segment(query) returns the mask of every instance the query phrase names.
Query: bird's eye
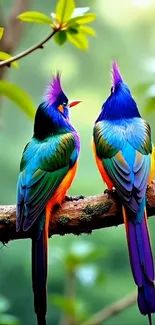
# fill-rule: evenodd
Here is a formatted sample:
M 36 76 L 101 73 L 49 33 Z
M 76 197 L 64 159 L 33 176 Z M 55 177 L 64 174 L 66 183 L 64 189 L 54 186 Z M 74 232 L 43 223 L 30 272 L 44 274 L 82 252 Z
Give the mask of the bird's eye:
M 63 102 L 63 106 L 66 107 L 67 105 L 67 103 L 65 102 Z

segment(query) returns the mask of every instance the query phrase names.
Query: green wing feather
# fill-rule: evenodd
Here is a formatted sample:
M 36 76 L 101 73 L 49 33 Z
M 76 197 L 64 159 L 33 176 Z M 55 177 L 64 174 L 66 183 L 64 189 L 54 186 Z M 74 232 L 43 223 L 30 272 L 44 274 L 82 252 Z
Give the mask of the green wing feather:
M 17 216 L 17 231 L 22 226 L 25 231 L 29 229 L 40 215 L 44 209 L 47 203 L 69 170 L 76 162 L 78 154 L 76 147 L 76 143 L 74 135 L 71 132 L 54 136 L 46 141 L 42 142 L 39 141 L 34 138 L 30 141 L 24 150 L 20 168 L 20 172 L 18 182 L 18 193 Z

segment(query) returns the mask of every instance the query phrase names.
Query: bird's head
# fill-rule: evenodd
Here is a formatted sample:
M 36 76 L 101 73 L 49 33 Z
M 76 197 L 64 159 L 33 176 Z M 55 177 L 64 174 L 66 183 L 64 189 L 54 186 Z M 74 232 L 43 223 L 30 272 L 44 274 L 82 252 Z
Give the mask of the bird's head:
M 124 81 L 121 75 L 117 64 L 115 60 L 112 63 L 112 81 L 111 94 L 103 105 L 101 111 L 101 112 L 97 120 L 97 121 L 103 119 L 115 120 L 123 118 L 128 119 L 126 118 L 140 117 L 136 102 L 134 100 L 128 87 Z
M 80 100 L 70 101 L 68 99 L 62 88 L 61 81 L 61 77 L 60 73 L 58 73 L 54 76 L 53 76 L 52 80 L 46 90 L 43 103 L 39 106 L 37 111 L 36 113 L 34 129 L 35 136 L 37 133 L 37 137 L 44 138 L 56 130 L 62 127 L 63 128 L 67 127 L 70 123 L 69 116 L 69 110 L 74 106 L 80 103 L 81 102 Z
M 60 73 L 57 73 L 56 76 L 54 76 L 51 82 L 47 88 L 46 92 L 44 97 L 45 103 L 49 109 L 49 113 L 51 109 L 51 114 L 61 114 L 64 118 L 68 118 L 69 116 L 69 109 L 78 104 L 81 102 L 80 100 L 70 101 L 70 103 L 62 88 L 61 83 L 61 77 Z

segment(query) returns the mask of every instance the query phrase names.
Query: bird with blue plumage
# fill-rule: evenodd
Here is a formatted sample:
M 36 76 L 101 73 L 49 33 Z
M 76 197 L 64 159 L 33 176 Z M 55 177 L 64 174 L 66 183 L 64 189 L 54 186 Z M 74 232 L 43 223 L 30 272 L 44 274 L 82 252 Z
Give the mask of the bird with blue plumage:
M 141 117 L 136 103 L 132 96 L 130 91 L 127 85 L 124 81 L 120 73 L 117 63 L 113 61 L 112 66 L 112 85 L 110 95 L 103 105 L 100 113 L 94 124 L 93 135 L 93 149 L 97 165 L 103 180 L 106 184 L 109 191 L 116 190 L 117 194 L 120 198 L 122 206 L 122 210 L 126 231 L 130 262 L 133 275 L 136 284 L 138 288 L 138 304 L 140 312 L 144 315 L 148 314 L 150 325 L 152 324 L 151 313 L 155 313 L 154 266 L 149 235 L 147 222 L 146 201 L 146 194 L 147 186 L 152 180 L 154 176 L 154 147 L 151 140 L 151 130 L 149 124 Z
M 75 101 L 69 102 L 68 98 L 64 92 L 61 85 L 61 78 L 59 72 L 52 80 L 47 89 L 42 102 L 37 109 L 34 124 L 34 134 L 24 150 L 21 161 L 17 187 L 17 208 L 16 231 L 27 231 L 31 230 L 32 238 L 32 281 L 34 297 L 34 306 L 38 325 L 46 325 L 46 317 L 47 299 L 46 295 L 47 271 L 47 256 L 49 224 L 53 208 L 57 205 L 61 204 L 74 178 L 76 173 L 80 148 L 80 142 L 78 134 L 76 130 L 71 123 L 69 112 L 70 108 L 81 102 Z

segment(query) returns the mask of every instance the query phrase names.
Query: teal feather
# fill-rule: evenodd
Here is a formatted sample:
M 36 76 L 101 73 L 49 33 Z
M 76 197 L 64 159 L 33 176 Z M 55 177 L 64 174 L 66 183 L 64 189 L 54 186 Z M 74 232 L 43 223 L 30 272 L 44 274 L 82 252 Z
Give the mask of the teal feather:
M 76 142 L 73 133 L 68 133 L 55 136 L 40 143 L 37 139 L 33 138 L 24 151 L 18 183 L 18 209 L 19 211 L 17 217 L 17 231 L 21 225 L 23 218 L 24 220 L 22 228 L 25 232 L 32 226 L 44 209 L 47 203 L 69 170 L 76 161 L 77 160 L 78 152 L 76 148 Z M 24 200 L 24 212 L 22 208 L 22 213 L 24 213 L 24 217 L 20 212 L 20 208 L 22 200 Z
M 149 176 L 151 159 L 149 153 L 151 153 L 152 147 L 151 142 L 150 129 L 145 121 L 140 118 L 134 118 L 127 120 L 109 121 L 105 120 L 97 122 L 94 127 L 94 141 L 95 143 L 97 156 L 102 160 L 104 168 L 115 185 L 117 191 L 125 204 L 132 209 L 133 212 L 138 211 L 138 207 L 144 196 L 146 191 L 147 181 Z M 136 159 L 137 152 L 141 155 L 139 159 Z M 135 131 L 138 130 L 138 131 L 135 137 Z M 134 189 L 134 195 L 132 194 Z

